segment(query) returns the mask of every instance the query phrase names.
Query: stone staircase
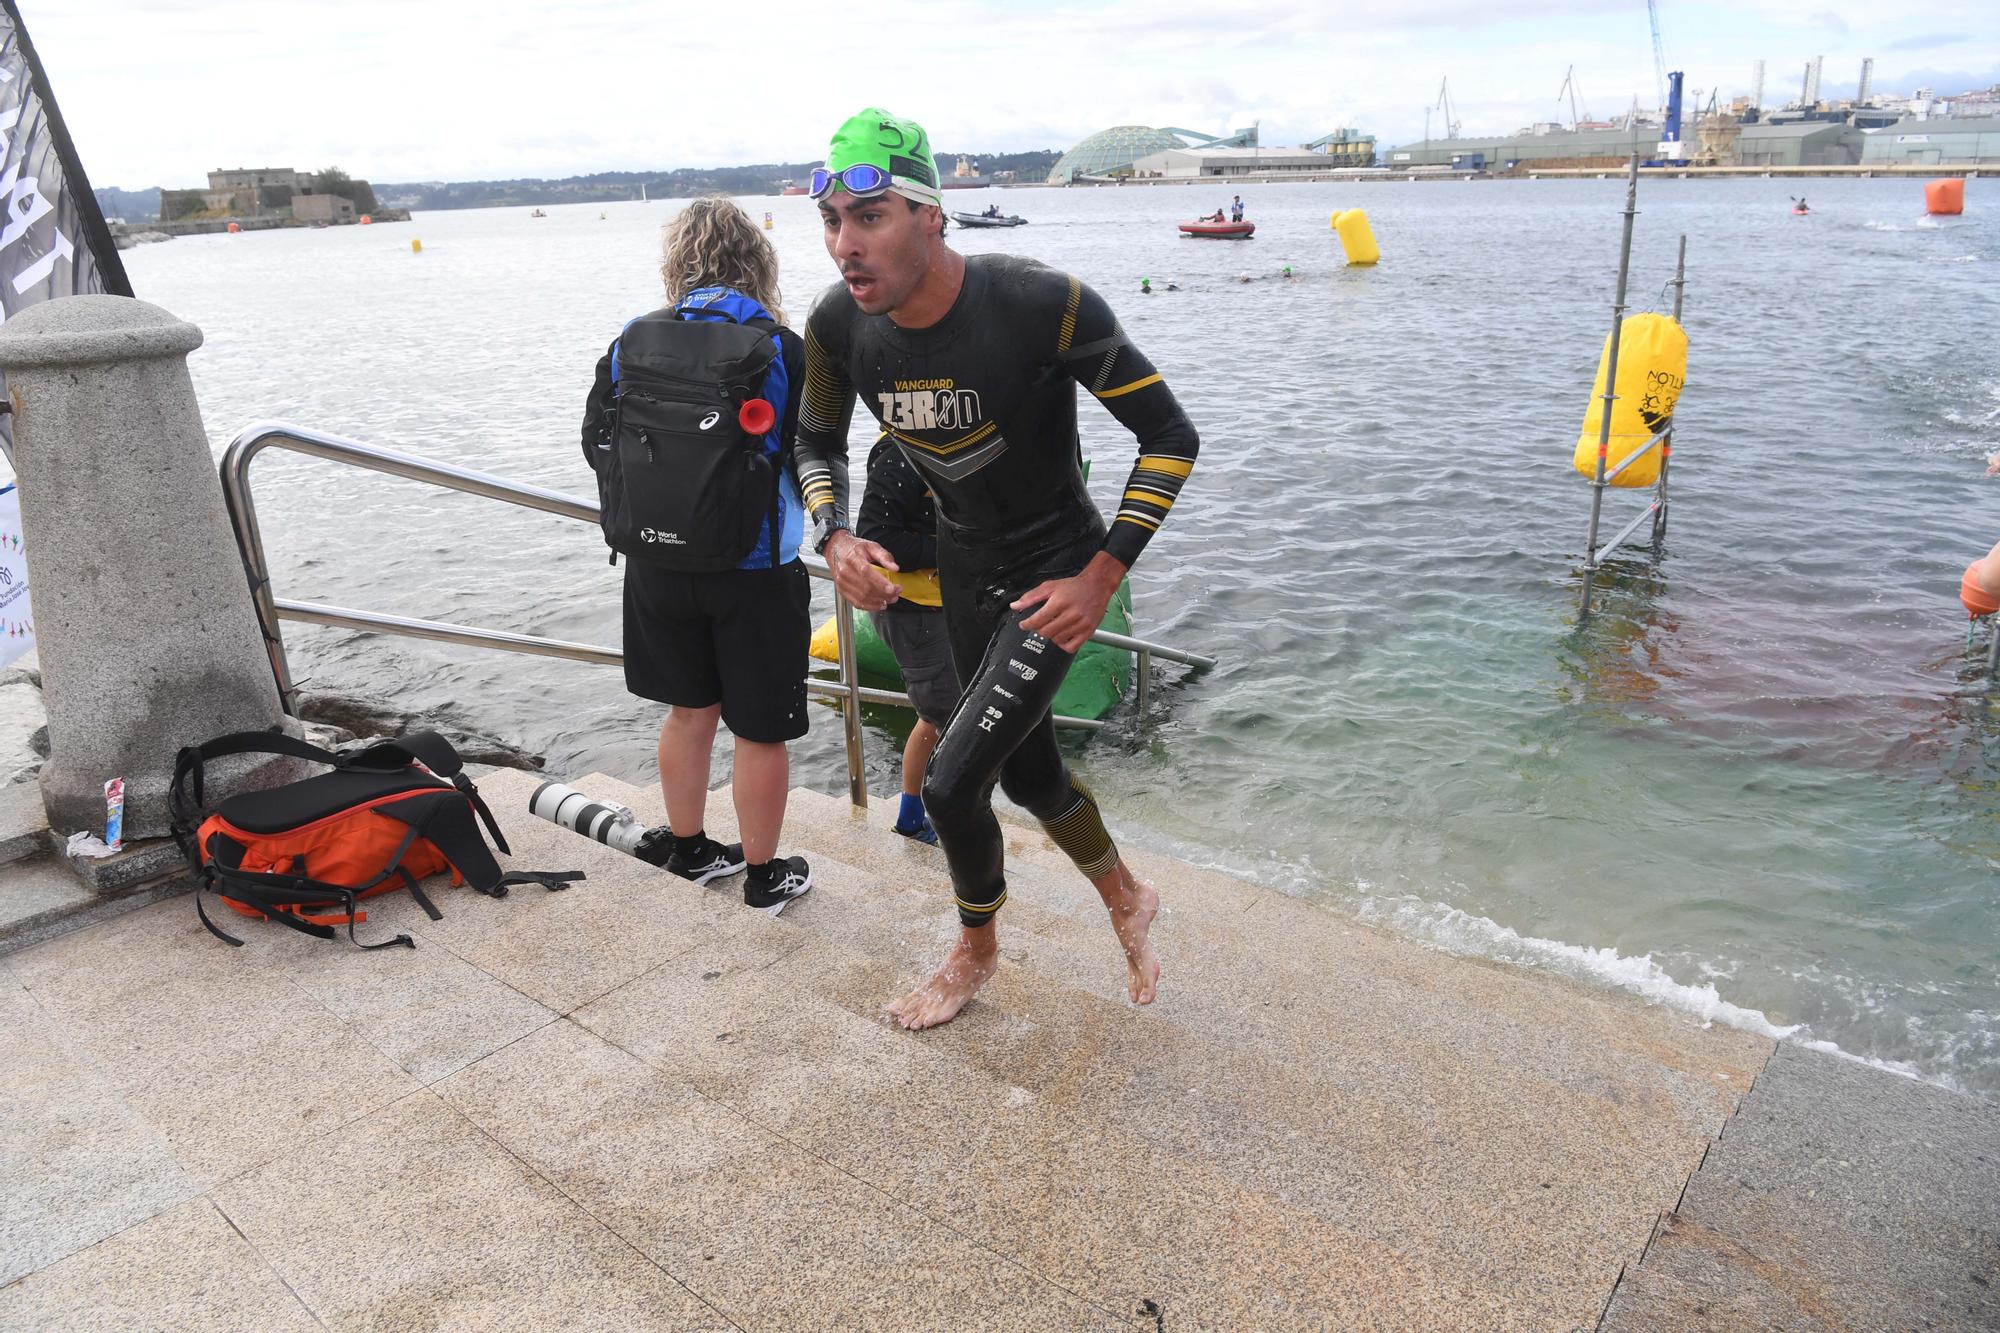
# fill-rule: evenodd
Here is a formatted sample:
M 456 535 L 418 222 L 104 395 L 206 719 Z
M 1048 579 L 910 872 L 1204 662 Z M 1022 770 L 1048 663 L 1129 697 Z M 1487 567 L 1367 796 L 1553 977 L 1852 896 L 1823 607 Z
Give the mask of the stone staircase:
M 10 1035 L 24 1035 L 40 1077 L 20 1108 L 39 1184 L 17 1199 L 0 1186 L 0 1327 L 46 1326 L 107 1300 L 207 1313 L 210 1326 L 272 1327 L 278 1308 L 331 1326 L 487 1322 L 525 1326 L 1590 1328 L 1770 1053 L 1770 1042 L 1532 973 L 1443 956 L 1299 901 L 1127 846 L 1128 859 L 1160 888 L 1161 1000 L 1144 1010 L 1126 1002 L 1123 961 L 1094 892 L 1039 831 L 1010 824 L 1002 970 L 955 1023 L 906 1034 L 879 1013 L 940 960 L 957 930 L 941 854 L 888 832 L 888 808 L 794 791 L 783 846 L 812 859 L 816 888 L 775 918 L 742 906 L 735 879 L 703 891 L 525 813 L 535 777 L 501 772 L 481 781 L 523 867 L 588 871 L 568 893 L 518 887 L 502 902 L 447 890 L 432 923 L 402 894 L 380 899 L 361 937 L 410 932 L 420 948 L 367 953 L 248 923 L 247 947 L 232 951 L 202 932 L 186 901 L 161 903 L 9 957 Z M 572 785 L 661 821 L 659 795 L 594 774 Z M 709 804 L 709 832 L 734 837 L 726 791 Z M 192 1253 L 241 1279 L 195 1286 Z M 78 1102 L 90 1144 L 123 1133 L 121 1154 L 78 1147 Z M 58 1087 L 70 1122 L 48 1124 Z

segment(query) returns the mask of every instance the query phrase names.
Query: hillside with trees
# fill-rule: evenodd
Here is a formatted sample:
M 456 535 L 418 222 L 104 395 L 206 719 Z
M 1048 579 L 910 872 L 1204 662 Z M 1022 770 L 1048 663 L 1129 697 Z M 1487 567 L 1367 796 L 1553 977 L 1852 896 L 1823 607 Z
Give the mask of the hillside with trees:
M 160 187 L 131 191 L 113 187 L 94 188 L 93 193 L 104 216 L 108 219 L 119 219 L 134 223 L 150 222 L 156 220 L 160 211 L 162 191 Z
M 785 179 L 803 184 L 819 160 L 804 162 L 759 164 L 724 168 L 683 168 L 665 171 L 607 172 L 555 180 L 535 178 L 490 181 L 383 183 L 376 186 L 376 193 L 387 206 L 424 210 L 610 202 L 640 198 L 642 186 L 650 198 L 689 197 L 713 193 L 736 195 L 777 195 Z M 1006 154 L 966 154 L 987 174 L 1013 170 L 1022 181 L 1040 182 L 1060 155 L 1057 150 Z M 959 154 L 938 154 L 939 168 L 949 174 Z

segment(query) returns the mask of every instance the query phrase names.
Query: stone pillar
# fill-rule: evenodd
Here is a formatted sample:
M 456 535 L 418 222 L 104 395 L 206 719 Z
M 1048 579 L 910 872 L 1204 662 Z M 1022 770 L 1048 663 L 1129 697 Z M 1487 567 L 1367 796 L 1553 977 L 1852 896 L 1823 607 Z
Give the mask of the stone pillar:
M 33 574 L 37 634 L 51 749 L 39 780 L 53 830 L 104 832 L 104 782 L 116 776 L 126 780 L 124 832 L 128 840 L 164 837 L 170 824 L 167 796 L 177 749 L 228 731 L 280 728 L 284 717 L 184 358 L 203 341 L 200 330 L 155 306 L 127 298 L 91 295 L 57 299 L 22 310 L 0 326 L 0 359 L 11 401 L 24 533 Z M 209 797 L 295 775 L 291 761 L 237 762 L 208 784 Z

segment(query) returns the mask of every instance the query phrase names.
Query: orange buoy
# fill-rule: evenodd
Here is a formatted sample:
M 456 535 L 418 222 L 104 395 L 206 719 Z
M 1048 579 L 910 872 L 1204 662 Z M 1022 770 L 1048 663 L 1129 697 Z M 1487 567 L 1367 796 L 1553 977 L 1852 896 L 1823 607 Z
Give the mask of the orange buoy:
M 1961 585 L 1961 600 L 1971 619 L 2000 612 L 2000 557 L 2000 544 L 1989 555 L 1969 563 L 1963 575 Z
M 1925 188 L 1926 213 L 1935 216 L 1957 216 L 1963 213 L 1965 183 L 1962 178 L 1927 181 Z
M 360 225 L 372 225 L 372 215 L 363 214 L 359 217 L 358 221 Z
M 227 223 L 227 233 L 234 234 L 240 233 L 242 229 L 238 223 L 234 222 Z
M 2000 611 L 2000 599 L 1986 590 L 1980 578 L 1982 561 L 1973 561 L 1967 568 L 1963 576 L 1961 586 L 1961 600 L 1968 612 L 1968 617 L 1973 619 Z

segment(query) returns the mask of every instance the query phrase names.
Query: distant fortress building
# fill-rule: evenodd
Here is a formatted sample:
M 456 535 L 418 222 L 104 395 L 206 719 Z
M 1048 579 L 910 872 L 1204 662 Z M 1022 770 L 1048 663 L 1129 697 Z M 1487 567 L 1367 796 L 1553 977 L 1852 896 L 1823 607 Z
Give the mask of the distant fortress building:
M 210 170 L 207 190 L 167 191 L 162 197 L 161 222 L 170 222 L 182 217 L 205 215 L 250 219 L 281 217 L 298 224 L 358 222 L 358 206 L 347 194 L 322 189 L 316 173 L 269 167 Z M 347 184 L 365 198 L 373 198 L 365 180 Z

